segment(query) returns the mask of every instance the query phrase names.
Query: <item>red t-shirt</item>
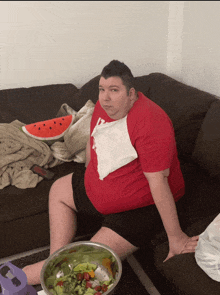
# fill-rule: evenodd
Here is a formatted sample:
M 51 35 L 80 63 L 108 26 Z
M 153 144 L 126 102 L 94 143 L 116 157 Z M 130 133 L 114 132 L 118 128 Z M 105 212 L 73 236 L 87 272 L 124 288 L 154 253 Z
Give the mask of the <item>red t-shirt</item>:
M 170 168 L 170 173 L 168 179 L 171 191 L 176 202 L 184 193 L 184 182 L 178 158 L 173 127 L 171 121 L 168 116 L 159 106 L 138 91 L 138 99 L 134 104 L 127 116 L 127 125 L 131 143 L 135 149 L 138 155 L 136 159 L 122 167 L 112 172 L 102 180 L 99 179 L 99 175 L 97 169 L 97 156 L 93 146 L 93 137 L 90 136 L 91 145 L 90 147 L 91 159 L 85 174 L 85 187 L 87 195 L 94 206 L 101 214 L 108 214 L 121 212 L 154 204 L 153 198 L 151 194 L 148 182 L 143 172 L 157 172 Z M 91 135 L 97 123 L 102 119 L 101 122 L 112 122 L 116 120 L 111 119 L 103 109 L 98 101 L 95 107 L 91 122 Z

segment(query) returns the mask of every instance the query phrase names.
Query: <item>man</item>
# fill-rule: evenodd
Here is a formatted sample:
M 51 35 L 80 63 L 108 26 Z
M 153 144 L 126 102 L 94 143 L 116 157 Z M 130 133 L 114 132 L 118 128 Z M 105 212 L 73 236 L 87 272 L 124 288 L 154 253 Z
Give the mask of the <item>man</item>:
M 147 243 L 156 230 L 161 230 L 163 226 L 166 231 L 169 243 L 169 251 L 166 260 L 181 253 L 194 252 L 199 237 L 189 238 L 181 229 L 177 215 L 176 204 L 184 194 L 184 183 L 178 159 L 172 123 L 166 113 L 157 105 L 135 89 L 133 76 L 129 68 L 123 63 L 113 60 L 103 69 L 99 83 L 99 100 L 96 104 L 91 122 L 91 134 L 86 151 L 86 165 L 85 177 L 80 181 L 72 173 L 56 181 L 51 188 L 49 198 L 50 234 L 50 254 L 67 244 L 71 242 L 76 232 L 77 222 L 76 215 L 81 214 L 86 214 L 91 217 L 91 223 L 100 223 L 100 227 L 96 234 L 92 237 L 91 241 L 105 244 L 112 248 L 122 259 Z M 29 284 L 40 284 L 40 273 L 44 260 L 38 263 L 24 268 Z

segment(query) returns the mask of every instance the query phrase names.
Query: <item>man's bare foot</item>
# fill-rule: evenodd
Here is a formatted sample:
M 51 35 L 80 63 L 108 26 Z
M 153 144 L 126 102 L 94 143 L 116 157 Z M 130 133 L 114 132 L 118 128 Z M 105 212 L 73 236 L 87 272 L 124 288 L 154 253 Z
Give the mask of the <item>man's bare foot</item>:
M 45 261 L 45 260 L 38 262 L 34 264 L 25 266 L 23 269 L 27 277 L 27 283 L 30 285 L 35 285 L 40 284 L 40 273 Z

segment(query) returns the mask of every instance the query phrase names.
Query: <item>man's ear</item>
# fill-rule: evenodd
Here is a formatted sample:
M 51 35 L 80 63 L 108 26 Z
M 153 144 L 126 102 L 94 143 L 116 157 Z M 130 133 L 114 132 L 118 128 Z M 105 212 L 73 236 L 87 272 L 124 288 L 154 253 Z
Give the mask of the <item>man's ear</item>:
M 129 91 L 129 95 L 131 99 L 132 100 L 136 100 L 137 96 L 136 94 L 136 90 L 132 87 L 132 89 L 131 87 Z

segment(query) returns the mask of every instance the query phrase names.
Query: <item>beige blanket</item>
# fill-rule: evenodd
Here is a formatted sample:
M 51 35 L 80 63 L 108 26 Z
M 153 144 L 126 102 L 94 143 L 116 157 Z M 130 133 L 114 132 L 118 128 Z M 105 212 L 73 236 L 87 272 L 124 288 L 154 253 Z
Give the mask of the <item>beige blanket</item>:
M 77 112 L 75 111 L 66 104 L 62 105 L 57 115 L 58 116 L 73 114 L 75 117 L 73 124 L 69 129 L 64 136 L 64 141 L 55 143 L 49 147 L 46 143 L 32 138 L 22 132 L 19 128 L 25 124 L 17 120 L 16 120 L 9 124 L 5 123 L 0 123 L 0 190 L 9 185 L 12 185 L 22 189 L 35 187 L 43 178 L 32 172 L 30 168 L 35 164 L 45 168 L 51 168 L 64 162 L 77 161 L 75 162 L 85 163 L 86 157 L 85 151 L 90 132 L 90 123 L 95 104 L 90 100 Z
M 53 158 L 52 152 L 47 144 L 41 141 L 38 141 L 28 136 L 18 128 L 24 125 L 21 121 L 16 120 L 9 124 L 5 123 L 0 123 L 0 190 L 9 185 L 12 185 L 22 189 L 35 187 L 43 178 L 33 173 L 30 169 L 33 164 L 37 164 L 46 168 L 55 166 L 60 162 Z
M 68 162 L 73 161 L 81 163 L 85 163 L 86 159 L 86 145 L 90 135 L 90 124 L 95 105 L 90 99 L 77 113 L 66 104 L 62 105 L 58 113 L 58 116 L 62 116 L 66 115 L 71 114 L 75 115 L 75 120 L 74 118 L 73 124 L 64 135 L 64 142 L 56 142 L 50 146 L 54 157 L 64 162 Z

